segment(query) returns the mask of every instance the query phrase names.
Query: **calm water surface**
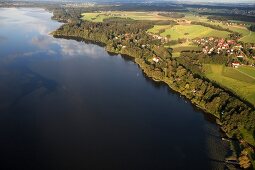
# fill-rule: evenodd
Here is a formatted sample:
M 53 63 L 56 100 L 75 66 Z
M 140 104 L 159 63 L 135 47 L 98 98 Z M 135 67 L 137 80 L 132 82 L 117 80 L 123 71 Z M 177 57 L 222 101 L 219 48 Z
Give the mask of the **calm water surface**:
M 73 170 L 86 169 L 146 170 L 173 169 L 222 169 L 224 165 L 222 161 L 226 152 L 226 145 L 221 141 L 219 129 L 208 117 L 200 111 L 194 109 L 190 103 L 168 89 L 165 85 L 161 85 L 146 78 L 136 64 L 132 61 L 119 55 L 109 55 L 102 47 L 72 40 L 56 39 L 48 34 L 58 28 L 61 24 L 49 18 L 53 15 L 41 9 L 1 9 L 0 11 L 0 150 L 1 156 L 0 169 L 58 169 L 62 170 L 67 169 Z

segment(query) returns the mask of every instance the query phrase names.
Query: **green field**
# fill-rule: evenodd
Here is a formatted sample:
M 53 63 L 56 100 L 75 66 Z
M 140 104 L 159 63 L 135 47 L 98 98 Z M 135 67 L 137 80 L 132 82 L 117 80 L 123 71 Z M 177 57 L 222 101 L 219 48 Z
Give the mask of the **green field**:
M 224 23 L 218 22 L 209 22 L 206 16 L 195 16 L 191 14 L 186 14 L 185 20 L 186 19 L 190 21 L 195 21 L 204 22 L 209 24 L 218 25 L 224 28 L 227 28 L 233 31 L 240 33 L 242 35 L 240 39 L 240 41 L 242 41 L 246 43 L 255 43 L 255 32 L 250 32 L 245 26 L 231 25 L 227 25 L 229 26 L 222 24 Z M 230 21 L 233 23 L 241 23 L 248 24 L 248 25 L 253 23 L 248 22 L 236 21 Z
M 116 17 L 125 18 L 130 18 L 136 20 L 169 20 L 169 18 L 162 16 L 158 15 L 158 13 L 156 12 L 134 12 L 118 11 L 115 11 L 111 12 L 103 12 L 87 13 L 83 13 L 82 16 L 83 16 L 82 19 L 94 22 L 103 22 L 104 19 Z
M 249 131 L 248 132 L 245 128 L 241 127 L 243 128 L 239 128 L 240 132 L 241 132 L 242 136 L 245 140 L 246 141 L 252 145 L 255 146 L 255 142 L 253 136 L 251 134 L 253 133 Z
M 150 29 L 149 32 L 154 33 L 158 33 L 159 30 L 165 29 L 165 32 L 161 33 L 162 36 L 170 35 L 172 40 L 175 40 L 179 38 L 185 38 L 192 39 L 198 37 L 205 37 L 214 36 L 222 38 L 228 37 L 229 32 L 215 30 L 210 28 L 198 25 L 180 24 L 182 25 L 177 25 L 173 27 L 169 25 L 155 25 L 154 28 Z M 173 18 L 161 16 L 156 12 L 138 12 L 118 11 L 113 11 L 109 12 L 105 12 L 85 13 L 82 14 L 82 19 L 94 22 L 101 22 L 105 19 L 116 17 L 125 18 L 130 18 L 136 20 L 173 20 Z M 250 32 L 247 28 L 243 26 L 231 25 L 227 26 L 220 22 L 209 22 L 206 16 L 196 16 L 190 13 L 185 13 L 186 16 L 184 18 L 188 23 L 192 21 L 198 21 L 207 23 L 215 25 L 219 25 L 225 28 L 229 28 L 231 30 L 242 34 L 241 41 L 248 43 L 255 43 L 255 32 Z
M 246 66 L 242 66 L 238 68 L 239 71 L 254 78 L 255 78 L 255 68 L 254 67 Z
M 227 28 L 232 31 L 240 33 L 241 35 L 240 41 L 242 41 L 246 43 L 255 43 L 255 32 L 253 32 L 249 31 L 246 27 L 242 26 L 234 25 L 230 25 L 228 26 L 221 23 L 211 23 L 209 24 L 219 25 L 223 27 L 223 28 Z
M 242 37 L 240 40 L 241 41 L 248 43 L 255 43 L 255 32 L 251 32 L 250 30 L 250 33 Z
M 178 40 L 179 38 L 183 38 L 190 39 L 214 36 L 222 38 L 224 38 L 228 37 L 229 33 L 225 31 L 220 31 L 206 27 L 199 25 L 176 25 L 172 27 L 168 26 L 169 27 L 156 25 L 151 29 L 147 32 L 158 33 L 160 30 L 165 29 L 165 31 L 159 35 L 164 36 L 170 35 L 170 39 L 173 40 Z
M 226 67 L 222 65 L 219 65 L 207 64 L 203 66 L 206 71 L 206 77 L 212 80 L 229 89 L 241 97 L 245 99 L 254 105 L 255 105 L 255 68 L 246 66 L 244 68 L 243 66 L 237 69 L 232 68 L 230 67 Z
M 169 25 L 155 25 L 154 27 L 148 30 L 148 32 L 156 34 L 161 30 L 171 29 L 173 27 Z
M 179 57 L 182 51 L 189 51 L 187 50 L 193 51 L 191 50 L 195 51 L 199 51 L 203 49 L 202 48 L 196 45 L 191 42 L 186 42 L 184 43 L 175 45 L 168 47 L 170 46 L 165 46 L 168 48 L 172 48 L 173 50 L 172 56 L 175 57 Z
M 224 28 L 227 28 L 231 30 L 232 31 L 240 33 L 241 35 L 240 41 L 242 41 L 246 43 L 255 43 L 255 32 L 249 31 L 246 27 L 242 26 L 227 26 L 222 24 L 218 24 Z

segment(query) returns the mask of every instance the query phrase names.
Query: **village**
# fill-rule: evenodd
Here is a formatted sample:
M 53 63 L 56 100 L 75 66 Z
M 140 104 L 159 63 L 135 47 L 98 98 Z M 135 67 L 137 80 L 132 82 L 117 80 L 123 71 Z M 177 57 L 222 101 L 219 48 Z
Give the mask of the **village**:
M 230 56 L 234 59 L 231 63 L 232 68 L 237 68 L 242 65 L 247 65 L 247 63 L 251 66 L 255 67 L 255 54 L 253 55 L 248 55 L 243 51 L 251 50 L 255 51 L 255 47 L 254 44 L 249 47 L 244 46 L 242 43 L 240 43 L 236 40 L 227 39 L 214 37 L 206 37 L 202 38 L 196 38 L 192 40 L 192 43 L 202 48 L 201 52 L 205 54 L 206 55 L 213 57 L 217 55 L 223 56 Z M 134 36 L 134 35 L 127 33 L 125 34 L 117 35 L 114 37 L 115 41 L 118 41 L 117 46 L 118 48 L 123 49 L 127 47 L 124 41 L 131 41 L 135 43 L 137 43 L 139 39 Z M 151 39 L 158 40 L 162 43 L 167 43 L 171 40 L 167 37 L 165 37 L 155 34 L 149 33 L 147 34 L 153 38 Z M 152 60 L 156 63 L 160 62 L 160 57 L 156 57 L 154 56 L 153 55 Z M 150 44 L 140 44 L 141 48 L 150 48 Z M 244 62 L 245 61 L 250 61 L 248 62 Z
M 193 43 L 201 47 L 202 47 L 202 52 L 212 57 L 216 55 L 227 56 L 233 56 L 231 57 L 235 59 L 231 62 L 232 67 L 237 68 L 241 65 L 242 65 L 246 62 L 242 62 L 248 60 L 252 62 L 253 63 L 249 65 L 251 66 L 254 66 L 255 59 L 255 55 L 246 55 L 244 51 L 250 50 L 254 50 L 255 48 L 254 46 L 248 47 L 249 49 L 245 49 L 248 48 L 244 46 L 240 43 L 239 43 L 235 40 L 228 40 L 223 38 L 219 38 L 209 37 L 207 38 L 198 38 L 193 40 Z

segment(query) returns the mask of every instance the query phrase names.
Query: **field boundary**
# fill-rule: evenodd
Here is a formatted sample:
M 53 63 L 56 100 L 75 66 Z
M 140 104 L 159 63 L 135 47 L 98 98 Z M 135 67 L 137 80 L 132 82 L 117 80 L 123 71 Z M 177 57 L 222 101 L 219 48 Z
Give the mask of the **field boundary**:
M 255 80 L 255 77 L 252 76 L 242 71 L 237 69 L 237 71 L 238 71 L 243 74 L 244 74 L 249 77 Z

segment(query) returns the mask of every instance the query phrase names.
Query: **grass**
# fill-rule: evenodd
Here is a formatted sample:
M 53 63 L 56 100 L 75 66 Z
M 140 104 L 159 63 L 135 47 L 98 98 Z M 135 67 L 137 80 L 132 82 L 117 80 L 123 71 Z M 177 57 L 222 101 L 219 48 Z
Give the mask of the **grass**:
M 224 38 L 228 37 L 228 32 L 224 31 L 220 31 L 205 27 L 197 25 L 179 25 L 172 27 L 169 25 L 165 25 L 161 26 L 157 25 L 153 27 L 155 28 L 150 29 L 149 32 L 154 33 L 158 33 L 159 30 L 165 29 L 166 31 L 160 35 L 164 36 L 169 35 L 170 35 L 173 40 L 186 37 L 190 39 L 192 39 L 198 37 L 203 37 L 214 36 L 222 38 Z M 94 22 L 103 22 L 104 19 L 115 17 L 126 18 L 130 18 L 136 20 L 172 20 L 173 18 L 161 16 L 156 12 L 139 12 L 117 11 L 112 11 L 110 12 L 105 12 L 85 13 L 82 14 L 82 19 Z M 216 25 L 219 25 L 225 28 L 229 28 L 231 30 L 239 33 L 243 35 L 242 36 L 239 41 L 242 41 L 246 43 L 255 43 L 255 32 L 250 32 L 247 28 L 243 26 L 231 25 L 227 26 L 220 22 L 212 22 L 214 23 L 209 22 L 206 16 L 195 16 L 191 13 L 185 13 L 186 16 L 182 19 L 186 19 L 188 21 L 198 21 Z M 189 33 L 186 36 L 185 33 Z
M 237 32 L 241 34 L 241 38 L 239 40 L 244 42 L 247 43 L 255 43 L 255 32 L 249 31 L 246 27 L 242 26 L 227 26 L 222 24 L 221 26 L 225 28 L 227 28 L 231 30 L 232 31 Z
M 254 78 L 255 80 L 255 68 L 250 66 L 242 66 L 238 68 L 239 71 Z
M 116 17 L 125 18 L 130 18 L 136 20 L 169 20 L 170 18 L 158 15 L 158 13 L 156 12 L 136 12 L 118 11 L 113 11 L 111 12 L 103 12 L 87 13 L 83 13 L 82 16 L 83 16 L 82 19 L 94 22 L 103 22 L 104 19 Z
M 246 43 L 255 43 L 255 32 L 249 31 L 246 27 L 242 26 L 234 25 L 230 25 L 228 26 L 221 23 L 212 23 L 208 22 L 208 23 L 216 25 L 219 25 L 223 27 L 223 28 L 227 28 L 232 31 L 240 33 L 241 35 L 240 41 L 242 41 Z
M 205 73 L 206 77 L 214 81 L 227 88 L 235 93 L 239 96 L 245 99 L 254 105 L 255 105 L 255 80 L 252 76 L 246 75 L 248 74 L 252 74 L 253 76 L 255 69 L 253 68 L 252 67 L 253 71 L 247 70 L 243 71 L 247 74 L 245 74 L 238 69 L 246 69 L 246 68 L 241 67 L 237 69 L 232 68 L 223 66 L 223 65 L 206 64 L 204 65 Z
M 226 77 L 227 77 L 240 81 L 248 83 L 253 83 L 253 84 L 255 83 L 255 79 L 242 73 L 243 72 L 238 71 L 238 69 L 234 69 L 230 67 L 225 67 L 222 71 L 222 75 Z
M 249 31 L 251 32 L 247 35 L 246 35 L 239 40 L 242 41 L 246 43 L 255 43 L 255 32 L 253 32 Z
M 170 29 L 173 27 L 169 25 L 155 25 L 154 27 L 148 30 L 148 32 L 154 33 L 156 34 L 161 30 Z
M 215 25 L 219 25 L 225 28 L 228 28 L 233 31 L 240 33 L 242 35 L 240 39 L 240 41 L 242 41 L 246 43 L 255 43 L 255 32 L 250 32 L 245 26 L 231 25 L 228 26 L 223 24 L 222 22 L 209 22 L 206 16 L 200 16 L 200 17 L 192 15 L 193 14 L 189 14 L 187 15 L 186 15 L 185 19 L 192 21 L 206 22 L 207 23 Z M 253 23 L 248 22 L 236 21 L 229 21 L 231 22 L 248 24 L 248 25 Z
M 242 136 L 244 139 L 246 141 L 250 144 L 254 146 L 255 146 L 255 142 L 251 131 L 248 131 L 244 128 L 239 128 L 240 131 Z
M 187 42 L 184 43 L 171 46 L 169 47 L 173 49 L 172 57 L 173 56 L 174 57 L 179 57 L 182 51 L 192 51 L 192 50 L 194 51 L 198 51 L 202 50 L 201 47 L 199 47 L 196 45 L 192 43 L 187 41 Z
M 220 31 L 206 27 L 199 25 L 176 25 L 172 27 L 168 26 L 160 26 L 156 25 L 151 29 L 147 31 L 154 33 L 158 33 L 160 29 L 165 29 L 165 31 L 159 35 L 164 36 L 170 35 L 172 41 L 173 40 L 177 40 L 180 38 L 195 39 L 193 38 L 216 36 L 221 38 L 225 38 L 228 37 L 229 33 L 225 31 Z

